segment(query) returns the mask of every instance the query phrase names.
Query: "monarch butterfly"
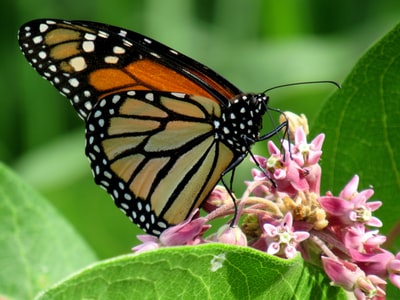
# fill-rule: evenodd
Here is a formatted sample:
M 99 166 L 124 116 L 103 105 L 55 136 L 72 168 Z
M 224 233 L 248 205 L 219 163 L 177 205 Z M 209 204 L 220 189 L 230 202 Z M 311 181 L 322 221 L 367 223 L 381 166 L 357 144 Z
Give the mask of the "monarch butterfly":
M 132 221 L 149 234 L 158 235 L 169 226 L 180 223 L 196 208 L 200 206 L 223 175 L 237 166 L 248 153 L 251 145 L 260 140 L 268 139 L 286 124 L 281 125 L 271 132 L 261 136 L 262 118 L 267 110 L 268 97 L 264 94 L 245 94 L 232 84 L 207 67 L 150 38 L 118 27 L 93 22 L 45 19 L 28 22 L 21 27 L 19 33 L 20 48 L 32 67 L 69 99 L 78 114 L 86 122 L 86 154 L 90 160 L 95 182 L 108 191 L 115 203 Z

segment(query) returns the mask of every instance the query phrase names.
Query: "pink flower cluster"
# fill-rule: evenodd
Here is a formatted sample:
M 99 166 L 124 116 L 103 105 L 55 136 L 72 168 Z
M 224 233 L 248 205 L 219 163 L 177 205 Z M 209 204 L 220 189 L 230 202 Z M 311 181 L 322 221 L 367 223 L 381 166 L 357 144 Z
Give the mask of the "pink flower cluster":
M 197 209 L 186 221 L 165 230 L 159 237 L 145 235 L 137 236 L 144 243 L 132 249 L 136 253 L 161 247 L 180 245 L 195 245 L 204 243 L 217 242 L 251 247 L 284 258 L 292 258 L 299 252 L 306 261 L 315 256 L 315 249 L 319 249 L 320 263 L 333 284 L 353 293 L 357 299 L 385 299 L 386 278 L 390 280 L 396 287 L 400 289 L 400 253 L 395 255 L 381 247 L 386 239 L 376 228 L 382 226 L 382 222 L 372 215 L 383 203 L 379 201 L 366 202 L 373 196 L 373 189 L 368 189 L 358 192 L 359 176 L 354 176 L 337 197 L 330 192 L 320 195 L 321 168 L 319 164 L 324 135 L 320 134 L 308 144 L 304 128 L 300 126 L 294 130 L 294 142 L 282 141 L 282 147 L 277 147 L 272 141 L 268 142 L 269 157 L 253 156 L 257 168 L 252 171 L 253 180 L 247 183 L 247 188 L 241 199 L 237 201 L 238 213 L 234 216 L 234 205 L 230 195 L 223 186 L 216 187 L 203 207 L 209 214 L 201 218 Z M 210 227 L 208 221 L 225 216 L 233 216 L 233 220 L 219 229 L 215 234 L 204 236 Z

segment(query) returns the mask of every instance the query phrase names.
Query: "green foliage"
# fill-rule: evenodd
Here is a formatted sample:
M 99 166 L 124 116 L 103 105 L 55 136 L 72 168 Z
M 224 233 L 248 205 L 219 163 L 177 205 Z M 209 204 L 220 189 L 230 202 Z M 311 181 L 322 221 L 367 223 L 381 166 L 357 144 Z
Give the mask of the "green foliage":
M 330 286 L 326 277 L 320 272 L 312 267 L 305 265 L 300 257 L 290 260 L 285 260 L 266 255 L 253 249 L 219 244 L 208 244 L 203 246 L 166 248 L 137 255 L 128 255 L 105 261 L 85 269 L 47 291 L 37 299 L 102 299 L 219 299 L 305 299 L 312 295 L 317 299 L 347 299 L 339 288 Z
M 360 188 L 364 189 L 370 185 L 374 186 L 375 194 L 373 198 L 382 200 L 385 205 L 375 214 L 384 221 L 386 232 L 399 222 L 400 211 L 399 200 L 396 196 L 400 194 L 400 163 L 399 159 L 400 147 L 400 103 L 399 99 L 400 91 L 400 53 L 398 49 L 400 42 L 400 26 L 397 26 L 373 47 L 361 58 L 343 84 L 342 88 L 326 101 L 313 126 L 313 134 L 323 131 L 326 135 L 323 150 L 323 191 L 330 190 L 338 193 L 350 179 L 357 173 L 360 177 Z M 400 246 L 400 241 L 397 241 L 397 250 Z
M 0 226 L 1 230 L 0 239 L 0 298 L 25 299 L 30 299 L 38 292 L 48 287 L 67 275 L 92 262 L 96 259 L 92 251 L 66 221 L 40 196 L 3 165 L 0 165 Z

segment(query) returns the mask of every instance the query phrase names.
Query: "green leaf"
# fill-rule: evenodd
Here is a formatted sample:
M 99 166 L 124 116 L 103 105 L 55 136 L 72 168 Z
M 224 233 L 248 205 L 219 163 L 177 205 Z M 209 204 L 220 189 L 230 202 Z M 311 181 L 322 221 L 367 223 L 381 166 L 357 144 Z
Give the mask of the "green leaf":
M 95 260 L 93 253 L 85 243 L 67 223 L 46 201 L 3 165 L 0 163 L 0 226 L 1 230 L 0 239 L 0 298 L 25 299 L 31 299 L 36 294 L 72 272 L 79 269 Z
M 51 299 L 219 299 L 308 299 L 311 294 L 316 299 L 345 299 L 344 294 L 340 289 L 329 285 L 329 280 L 318 270 L 304 264 L 300 257 L 290 260 L 283 260 L 249 248 L 216 244 L 204 244 L 206 245 L 168 248 L 162 248 L 156 251 L 147 252 L 137 255 L 128 255 L 105 261 L 90 267 L 62 282 L 38 297 L 39 300 Z
M 338 193 L 351 178 L 357 173 L 360 177 L 359 191 L 373 185 L 375 192 L 373 199 L 383 200 L 383 206 L 374 214 L 384 221 L 384 231 L 388 231 L 399 220 L 400 208 L 398 204 L 400 200 L 400 100 L 400 25 L 398 25 L 369 50 L 358 62 L 343 84 L 343 88 L 337 91 L 325 104 L 320 114 L 312 127 L 312 136 L 324 131 L 326 137 L 323 148 L 322 164 L 323 184 L 322 193 L 328 190 Z

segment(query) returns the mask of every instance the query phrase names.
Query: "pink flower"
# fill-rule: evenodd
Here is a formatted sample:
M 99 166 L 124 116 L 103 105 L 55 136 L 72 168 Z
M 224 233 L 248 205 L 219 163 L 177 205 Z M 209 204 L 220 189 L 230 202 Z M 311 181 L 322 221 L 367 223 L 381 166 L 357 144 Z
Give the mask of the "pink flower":
M 207 219 L 203 217 L 199 217 L 199 209 L 194 210 L 189 217 L 181 223 L 174 226 L 168 228 L 162 232 L 159 238 L 151 235 L 138 235 L 137 238 L 144 243 L 131 249 L 136 253 L 138 253 L 146 251 L 155 249 L 166 246 L 189 245 L 193 245 L 197 244 L 204 243 L 204 241 L 201 237 L 206 230 L 212 226 L 206 225 Z
M 357 265 L 347 261 L 323 256 L 321 258 L 324 269 L 329 278 L 331 279 L 333 284 L 340 286 L 349 291 L 353 291 L 357 299 L 372 299 L 375 297 L 385 297 L 385 292 L 384 288 L 386 284 L 384 280 L 374 275 L 366 275 Z
M 357 281 L 356 287 L 354 291 L 356 298 L 361 300 L 378 299 L 386 299 L 385 286 L 386 288 L 386 281 L 374 275 L 368 275 L 364 277 L 360 277 Z
M 191 214 L 186 220 L 181 223 L 174 226 L 168 228 L 164 231 L 160 235 L 159 239 L 162 245 L 166 246 L 187 245 L 199 244 L 202 241 L 201 236 L 211 225 L 206 225 L 207 219 L 203 217 L 199 217 L 199 210 L 197 209 L 191 213 Z
M 137 238 L 143 243 L 139 245 L 132 248 L 132 251 L 136 253 L 138 253 L 156 249 L 160 247 L 160 243 L 157 237 L 150 235 L 137 235 Z
M 291 213 L 287 213 L 280 224 L 276 226 L 266 223 L 263 226 L 266 235 L 267 245 L 268 243 L 267 253 L 273 255 L 284 256 L 287 258 L 293 258 L 297 252 L 296 248 L 299 243 L 303 241 L 309 237 L 309 233 L 304 231 L 293 231 L 293 217 Z
M 301 168 L 294 160 L 290 159 L 290 153 L 286 150 L 284 155 L 282 155 L 278 147 L 271 141 L 269 141 L 268 146 L 270 157 L 265 161 L 261 161 L 264 163 L 259 165 L 269 172 L 272 180 L 276 183 L 278 191 L 285 192 L 290 195 L 295 195 L 299 191 L 304 191 L 309 189 L 309 186 L 305 177 L 308 172 Z
M 266 184 L 259 184 L 254 188 L 252 189 L 252 193 L 254 196 L 261 197 L 265 197 L 270 194 L 270 187 Z M 269 179 L 267 179 L 264 173 L 258 169 L 252 169 L 251 171 L 254 181 L 260 181 L 268 180 L 269 183 Z M 249 186 L 254 183 L 253 182 L 253 181 L 245 181 L 246 185 Z M 257 156 L 260 158 L 262 157 Z
M 313 165 L 303 169 L 307 170 L 308 174 L 304 177 L 309 185 L 309 192 L 312 192 L 318 195 L 320 194 L 321 171 L 321 168 L 319 164 L 315 164 Z
M 350 227 L 346 228 L 343 239 L 344 245 L 348 248 L 354 249 L 360 251 L 358 252 L 363 252 L 370 253 L 377 249 L 386 241 L 386 237 L 382 235 L 378 234 L 378 230 L 374 230 L 366 231 L 365 225 L 357 223 Z
M 319 200 L 320 205 L 324 208 L 331 217 L 331 225 L 344 225 L 346 226 L 358 223 L 376 227 L 382 227 L 382 222 L 377 218 L 372 216 L 372 212 L 378 209 L 382 205 L 382 201 L 375 201 L 367 203 L 366 202 L 373 194 L 373 190 L 371 189 L 364 190 L 358 193 L 356 191 L 358 183 L 358 176 L 355 176 L 346 186 L 342 191 L 338 197 L 329 195 L 320 197 Z
M 398 288 L 400 289 L 400 252 L 398 253 L 397 253 L 395 257 L 389 262 L 388 267 L 389 278 L 392 283 Z
M 312 142 L 308 143 L 304 129 L 300 126 L 301 127 L 297 127 L 294 136 L 294 145 L 289 145 L 288 141 L 284 140 L 282 143 L 285 150 L 291 152 L 291 158 L 304 172 L 304 177 L 307 182 L 309 186 L 308 191 L 313 192 L 319 194 L 320 192 L 321 169 L 318 163 L 322 154 L 321 150 L 325 135 L 321 134 L 314 138 Z
M 352 263 L 342 260 L 329 257 L 322 256 L 321 258 L 324 269 L 326 273 L 331 280 L 334 285 L 340 286 L 349 291 L 353 290 L 356 282 L 359 277 L 365 276 L 365 273 L 356 265 Z
M 202 207 L 206 212 L 210 212 L 228 203 L 232 203 L 233 201 L 232 197 L 229 194 L 225 187 L 220 185 L 217 185 L 212 191 L 206 200 L 202 205 Z
M 290 145 L 287 140 L 282 141 L 284 150 L 284 154 L 272 141 L 268 141 L 268 148 L 270 155 L 269 159 L 255 155 L 255 162 L 262 168 L 268 172 L 269 176 L 258 170 L 253 170 L 253 176 L 254 180 L 268 180 L 272 179 L 275 183 L 279 192 L 284 192 L 290 195 L 294 195 L 300 191 L 307 191 L 319 194 L 321 174 L 321 169 L 318 162 L 322 153 L 321 149 L 324 138 L 323 134 L 318 135 L 310 144 L 307 143 L 305 134 L 303 128 L 297 128 L 295 135 L 295 145 Z M 255 193 L 261 194 L 264 192 L 259 188 Z
M 296 161 L 299 166 L 303 167 L 313 165 L 318 163 L 322 154 L 321 148 L 324 140 L 325 136 L 324 134 L 320 134 L 313 139 L 311 143 L 307 143 L 306 135 L 302 127 L 298 127 L 295 132 L 295 136 L 294 137 L 295 143 L 292 148 L 292 158 Z M 285 148 L 288 149 L 287 144 Z
M 376 250 L 376 253 L 361 253 L 354 249 L 349 249 L 349 252 L 353 261 L 367 274 L 373 274 L 382 278 L 386 278 L 388 274 L 387 267 L 390 262 L 394 260 L 394 255 L 390 252 L 386 250 L 382 249 Z

